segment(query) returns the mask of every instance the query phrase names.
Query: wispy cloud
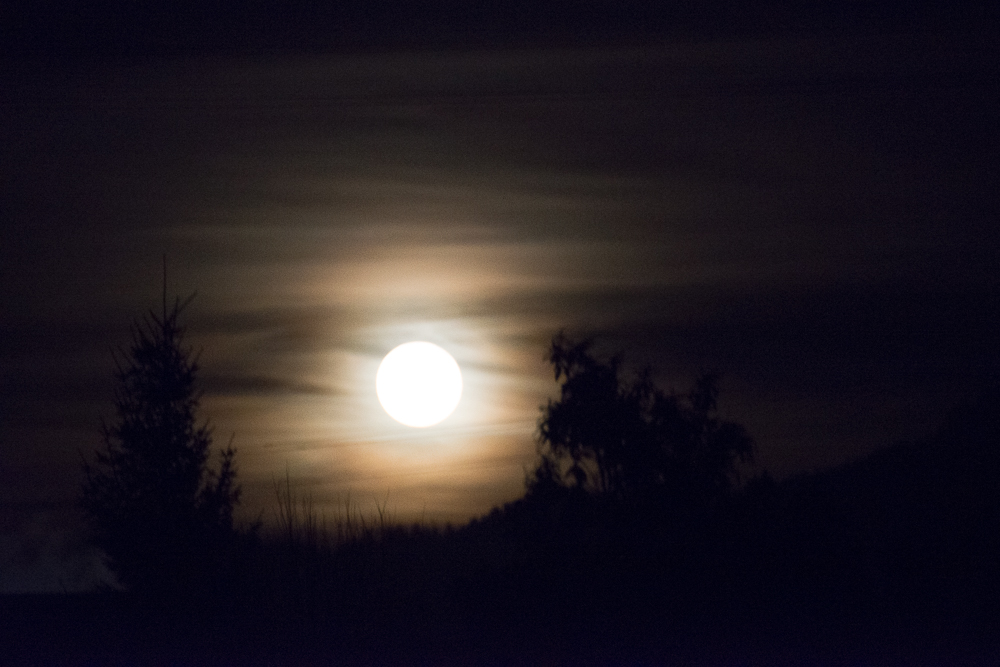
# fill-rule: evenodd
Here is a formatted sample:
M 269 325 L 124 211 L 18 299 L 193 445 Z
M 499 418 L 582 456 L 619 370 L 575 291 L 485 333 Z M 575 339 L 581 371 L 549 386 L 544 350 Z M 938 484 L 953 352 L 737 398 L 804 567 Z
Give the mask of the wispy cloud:
M 920 425 L 934 416 L 928 377 L 942 386 L 976 370 L 995 368 L 996 317 L 986 307 L 997 287 L 997 245 L 989 243 L 995 210 L 987 87 L 974 45 L 921 37 L 809 36 L 657 45 L 634 49 L 538 50 L 346 55 L 247 61 L 216 59 L 75 70 L 6 87 L 0 135 L 0 197 L 5 203 L 0 260 L 1 360 L 0 430 L 5 456 L 35 465 L 42 451 L 61 472 L 24 476 L 0 468 L 0 486 L 26 494 L 39 478 L 66 480 L 79 443 L 93 444 L 100 414 L 110 415 L 111 348 L 128 340 L 128 322 L 160 299 L 161 256 L 168 255 L 169 293 L 200 293 L 184 316 L 203 369 L 204 409 L 222 440 L 235 431 L 249 503 L 269 503 L 271 478 L 286 469 L 333 504 L 338 494 L 400 488 L 400 511 L 441 511 L 462 519 L 521 493 L 522 467 L 534 458 L 533 423 L 555 385 L 543 354 L 556 329 L 603 334 L 679 382 L 706 365 L 728 372 L 736 418 L 750 423 L 776 463 L 837 458 L 814 432 L 836 432 L 855 454 L 883 443 L 877 424 Z M 457 412 L 437 430 L 407 431 L 383 414 L 372 383 L 381 355 L 411 338 L 435 341 L 453 352 L 465 372 L 466 392 Z M 867 413 L 844 420 L 832 407 L 865 390 Z M 787 398 L 799 412 L 783 416 L 777 406 Z

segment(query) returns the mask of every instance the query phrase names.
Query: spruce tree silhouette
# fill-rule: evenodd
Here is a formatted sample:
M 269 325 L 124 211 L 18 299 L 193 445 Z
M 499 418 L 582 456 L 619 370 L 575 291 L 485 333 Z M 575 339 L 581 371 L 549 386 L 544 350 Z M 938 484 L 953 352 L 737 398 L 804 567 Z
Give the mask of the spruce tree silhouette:
M 81 502 L 94 527 L 96 544 L 105 552 L 109 568 L 129 591 L 155 597 L 187 598 L 218 592 L 234 538 L 233 510 L 241 494 L 236 482 L 235 451 L 231 445 L 221 451 L 221 463 L 216 471 L 207 466 L 212 437 L 208 423 L 196 424 L 199 396 L 196 390 L 197 361 L 190 348 L 183 346 L 184 330 L 177 320 L 191 298 L 168 309 L 165 292 L 161 315 L 151 311 L 132 325 L 132 345 L 115 356 L 117 386 L 115 397 L 116 416 L 111 424 L 103 423 L 103 448 L 96 453 L 96 465 L 84 460 L 85 478 Z
M 551 494 L 554 487 L 574 488 L 615 501 L 642 502 L 657 499 L 687 504 L 712 504 L 728 496 L 737 480 L 738 464 L 753 460 L 753 440 L 741 425 L 716 418 L 718 375 L 703 374 L 688 395 L 667 394 L 654 384 L 649 367 L 631 382 L 623 376 L 620 355 L 604 361 L 591 353 L 592 340 L 572 341 L 562 332 L 553 338 L 548 356 L 561 387 L 559 399 L 544 406 L 538 432 L 540 462 L 528 480 L 529 494 Z

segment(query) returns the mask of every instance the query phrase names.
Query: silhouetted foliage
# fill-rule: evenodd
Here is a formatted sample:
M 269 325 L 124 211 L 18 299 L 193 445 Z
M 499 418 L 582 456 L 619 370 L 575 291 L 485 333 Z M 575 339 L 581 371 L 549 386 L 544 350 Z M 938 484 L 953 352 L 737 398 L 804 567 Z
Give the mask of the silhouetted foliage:
M 164 298 L 162 315 L 151 312 L 133 325 L 131 346 L 116 358 L 116 415 L 112 423 L 103 425 L 104 448 L 96 453 L 96 465 L 85 462 L 86 477 L 81 502 L 93 522 L 97 545 L 105 552 L 109 567 L 128 590 L 150 594 L 182 594 L 217 592 L 233 543 L 233 511 L 241 492 L 236 482 L 235 451 L 231 445 L 220 452 L 221 461 L 216 471 L 208 466 L 212 432 L 206 423 L 196 423 L 199 398 L 196 388 L 197 362 L 191 350 L 183 345 L 184 331 L 177 320 L 186 303 L 176 301 L 169 311 Z
M 545 405 L 538 430 L 540 462 L 527 481 L 529 495 L 546 495 L 561 487 L 576 487 L 594 495 L 620 501 L 670 500 L 688 504 L 712 504 L 728 496 L 736 479 L 739 463 L 752 460 L 753 441 L 741 425 L 716 418 L 718 376 L 706 373 L 697 379 L 694 389 L 684 395 L 664 392 L 654 384 L 649 367 L 632 381 L 624 377 L 620 355 L 604 361 L 591 353 L 592 341 L 572 341 L 561 332 L 553 340 L 547 357 L 554 367 L 555 380 L 561 382 L 560 398 Z

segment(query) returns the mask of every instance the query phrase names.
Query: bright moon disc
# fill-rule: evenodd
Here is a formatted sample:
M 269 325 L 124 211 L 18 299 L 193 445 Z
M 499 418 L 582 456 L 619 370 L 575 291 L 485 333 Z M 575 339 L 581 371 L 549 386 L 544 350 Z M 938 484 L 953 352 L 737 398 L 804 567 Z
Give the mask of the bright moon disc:
M 453 412 L 460 399 L 463 385 L 460 368 L 452 356 L 443 349 L 429 342 L 409 342 L 395 348 L 387 354 L 380 364 L 376 377 L 376 390 L 379 401 L 387 413 L 398 422 L 411 427 L 426 427 L 441 422 Z

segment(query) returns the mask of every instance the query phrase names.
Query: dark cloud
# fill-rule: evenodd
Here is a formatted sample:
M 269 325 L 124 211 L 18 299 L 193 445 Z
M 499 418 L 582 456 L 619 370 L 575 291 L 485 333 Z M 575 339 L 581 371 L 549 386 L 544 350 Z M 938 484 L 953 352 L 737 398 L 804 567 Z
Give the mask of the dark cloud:
M 208 394 L 229 396 L 250 395 L 312 394 L 326 396 L 332 393 L 328 387 L 278 378 L 255 376 L 242 377 L 236 376 L 219 376 L 204 374 L 200 382 L 203 391 Z

